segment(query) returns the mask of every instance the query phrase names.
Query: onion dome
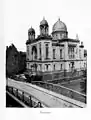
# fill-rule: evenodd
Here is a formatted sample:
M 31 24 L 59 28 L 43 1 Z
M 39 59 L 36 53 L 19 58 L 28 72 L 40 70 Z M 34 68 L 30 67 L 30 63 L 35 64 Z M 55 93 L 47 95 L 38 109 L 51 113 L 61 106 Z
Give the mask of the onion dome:
M 28 31 L 28 33 L 34 33 L 35 35 L 35 30 L 31 27 Z
M 43 20 L 40 22 L 40 26 L 42 26 L 47 25 L 48 27 L 48 22 L 46 21 L 44 17 L 43 16 Z
M 62 31 L 67 32 L 67 28 L 65 24 L 61 21 L 60 22 L 60 17 L 57 22 L 53 25 L 53 29 L 52 30 L 53 32 L 58 31 Z

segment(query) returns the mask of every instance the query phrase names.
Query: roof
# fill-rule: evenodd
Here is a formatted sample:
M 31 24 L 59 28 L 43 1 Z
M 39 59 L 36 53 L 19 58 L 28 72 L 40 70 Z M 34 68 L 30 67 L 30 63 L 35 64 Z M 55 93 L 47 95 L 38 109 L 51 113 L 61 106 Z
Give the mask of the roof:
M 35 33 L 35 31 L 32 27 L 30 28 L 29 28 L 28 32 L 29 32 L 32 33 L 30 32 Z
M 67 28 L 65 24 L 64 22 L 63 24 L 62 20 L 61 22 L 59 18 L 58 20 L 53 26 L 52 31 L 54 32 L 59 31 L 63 31 L 67 32 Z
M 44 25 L 48 25 L 47 19 L 46 21 L 44 17 L 43 19 L 40 23 L 40 26 Z

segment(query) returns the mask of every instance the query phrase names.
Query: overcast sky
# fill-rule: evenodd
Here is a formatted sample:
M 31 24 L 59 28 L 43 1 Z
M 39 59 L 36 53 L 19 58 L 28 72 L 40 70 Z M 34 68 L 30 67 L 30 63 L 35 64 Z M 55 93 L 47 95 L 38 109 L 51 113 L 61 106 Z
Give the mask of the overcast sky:
M 86 49 L 88 44 L 86 44 L 90 41 L 91 27 L 91 7 L 90 0 L 5 0 L 4 7 L 5 27 L 5 45 L 8 46 L 12 43 L 16 46 L 18 50 L 25 51 L 26 51 L 26 44 L 25 44 L 28 37 L 28 30 L 31 26 L 35 29 L 36 33 L 36 36 L 39 35 L 39 28 L 40 22 L 43 18 L 43 15 L 48 22 L 49 26 L 49 33 L 51 34 L 53 25 L 58 19 L 60 16 L 60 20 L 64 22 L 66 25 L 68 30 L 68 34 L 69 38 L 73 38 L 74 39 L 76 38 L 76 34 L 78 34 L 80 40 L 83 41 L 84 44 Z

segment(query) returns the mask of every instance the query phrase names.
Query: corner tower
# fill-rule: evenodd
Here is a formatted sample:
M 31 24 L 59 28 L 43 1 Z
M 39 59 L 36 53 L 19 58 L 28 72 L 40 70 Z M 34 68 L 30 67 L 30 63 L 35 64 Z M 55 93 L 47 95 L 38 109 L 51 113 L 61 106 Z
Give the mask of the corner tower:
M 31 27 L 28 31 L 28 40 L 32 40 L 31 41 L 35 39 L 35 30 Z
M 45 19 L 44 17 L 43 19 L 40 23 L 40 35 L 48 35 L 49 33 L 49 27 L 48 23 Z

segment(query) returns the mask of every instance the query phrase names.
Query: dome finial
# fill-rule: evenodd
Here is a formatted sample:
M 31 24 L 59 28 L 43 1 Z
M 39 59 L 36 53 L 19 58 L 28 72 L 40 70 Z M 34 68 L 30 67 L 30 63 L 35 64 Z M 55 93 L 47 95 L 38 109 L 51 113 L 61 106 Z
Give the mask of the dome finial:
M 81 40 L 81 45 L 83 45 L 83 42 Z
M 35 31 L 32 27 L 31 25 L 31 28 L 29 28 L 28 32 L 34 32 L 35 34 Z
M 76 35 L 76 39 L 79 40 L 79 37 L 77 33 Z
M 59 16 L 58 21 L 60 21 L 60 17 Z
M 45 17 L 43 15 L 43 20 L 45 20 Z
M 40 25 L 46 25 L 44 24 L 48 25 L 48 23 L 45 19 L 45 17 L 43 17 L 43 19 L 40 23 Z

